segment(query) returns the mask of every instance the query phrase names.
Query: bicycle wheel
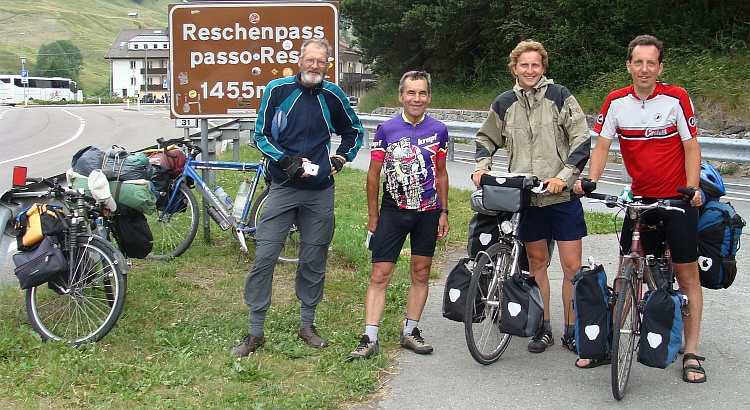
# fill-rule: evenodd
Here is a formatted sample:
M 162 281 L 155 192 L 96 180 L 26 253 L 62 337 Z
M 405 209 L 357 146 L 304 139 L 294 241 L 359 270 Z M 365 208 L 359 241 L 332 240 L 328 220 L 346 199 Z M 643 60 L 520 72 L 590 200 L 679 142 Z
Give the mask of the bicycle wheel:
M 199 206 L 193 193 L 184 182 L 179 185 L 174 200 L 167 205 L 164 212 L 158 211 L 146 216 L 154 239 L 153 249 L 146 259 L 161 260 L 179 256 L 185 252 L 191 244 L 195 237 L 199 227 Z
M 76 251 L 75 260 L 69 262 L 72 266 L 72 272 L 66 272 L 47 283 L 27 290 L 26 297 L 27 313 L 32 326 L 41 336 L 43 340 L 61 340 L 76 345 L 99 341 L 111 330 L 121 315 L 125 299 L 126 291 L 125 277 L 117 257 L 100 237 L 89 235 L 79 235 L 76 240 Z
M 288 263 L 295 263 L 299 261 L 300 235 L 297 225 L 293 224 L 286 237 L 285 243 L 278 258 L 279 262 Z M 251 210 L 249 220 L 248 227 L 253 228 L 257 228 L 257 223 L 260 219 L 268 197 L 269 189 L 265 189 L 258 197 L 255 201 Z M 255 239 L 255 235 L 253 235 L 253 239 Z
M 631 369 L 636 347 L 636 341 L 639 331 L 637 304 L 635 291 L 637 278 L 635 265 L 628 263 L 623 265 L 622 272 L 623 279 L 619 279 L 619 288 L 617 295 L 615 311 L 611 358 L 611 383 L 613 396 L 617 400 L 621 400 L 624 395 Z
M 483 252 L 479 258 L 474 269 L 467 293 L 465 314 L 464 321 L 466 342 L 471 356 L 479 363 L 485 365 L 493 363 L 498 360 L 508 346 L 511 336 L 500 332 L 499 327 L 501 312 L 502 285 L 511 273 L 513 258 L 511 248 L 502 242 L 491 246 L 484 254 Z

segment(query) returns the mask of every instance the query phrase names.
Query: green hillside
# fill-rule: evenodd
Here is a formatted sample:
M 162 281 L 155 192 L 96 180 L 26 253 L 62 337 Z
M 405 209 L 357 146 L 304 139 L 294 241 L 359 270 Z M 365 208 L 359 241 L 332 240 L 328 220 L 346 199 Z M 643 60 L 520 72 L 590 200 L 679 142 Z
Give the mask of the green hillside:
M 84 53 L 84 64 L 79 77 L 79 86 L 87 96 L 98 91 L 106 91 L 108 84 L 109 64 L 103 57 L 121 29 L 148 28 L 165 28 L 167 24 L 167 4 L 179 2 L 175 0 L 38 0 L 32 1 L 0 0 L 0 25 L 4 28 L 0 43 L 0 73 L 18 73 L 21 68 L 20 56 L 22 43 L 26 57 L 26 68 L 34 75 L 33 69 L 39 47 L 57 40 L 69 40 Z M 138 12 L 138 18 L 129 18 L 128 13 Z

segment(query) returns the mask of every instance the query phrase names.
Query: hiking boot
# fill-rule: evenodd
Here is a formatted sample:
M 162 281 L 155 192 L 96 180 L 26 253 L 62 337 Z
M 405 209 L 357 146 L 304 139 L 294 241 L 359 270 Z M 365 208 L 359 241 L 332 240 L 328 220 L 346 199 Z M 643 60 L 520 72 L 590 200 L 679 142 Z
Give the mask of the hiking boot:
M 349 359 L 351 360 L 366 359 L 375 354 L 379 352 L 379 345 L 378 341 L 371 342 L 368 335 L 363 335 L 360 340 L 359 344 L 349 355 Z
M 314 324 L 307 327 L 300 329 L 298 333 L 298 337 L 306 342 L 310 347 L 315 348 L 324 348 L 328 346 L 328 342 L 319 335 Z
M 578 353 L 576 344 L 574 334 L 566 334 L 561 338 L 562 346 L 565 348 L 575 353 Z
M 545 352 L 546 348 L 554 345 L 554 339 L 553 335 L 551 331 L 545 331 L 544 328 L 540 328 L 529 343 L 528 346 L 528 351 L 532 353 L 540 353 Z
M 265 342 L 264 334 L 258 337 L 248 333 L 242 339 L 238 346 L 234 347 L 231 351 L 232 354 L 239 357 L 243 357 L 247 356 L 255 351 L 259 347 L 263 346 Z
M 412 350 L 416 353 L 421 354 L 430 354 L 433 350 L 432 346 L 426 343 L 421 336 L 421 332 L 415 327 L 410 335 L 402 335 L 400 342 L 400 347 Z

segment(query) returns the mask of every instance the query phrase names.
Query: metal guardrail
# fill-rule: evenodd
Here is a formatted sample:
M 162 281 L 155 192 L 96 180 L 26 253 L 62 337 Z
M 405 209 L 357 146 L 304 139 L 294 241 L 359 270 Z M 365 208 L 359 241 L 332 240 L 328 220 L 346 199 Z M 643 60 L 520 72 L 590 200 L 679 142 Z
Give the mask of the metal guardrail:
M 729 162 L 734 162 L 745 163 L 750 161 L 750 140 L 709 137 L 698 137 L 698 141 L 701 147 L 702 155 L 702 159 Z M 477 123 L 453 121 L 443 121 L 447 126 L 449 133 L 449 146 L 448 161 L 454 161 L 454 145 L 456 139 L 467 140 L 474 140 L 477 132 L 481 126 L 481 123 Z M 360 114 L 359 118 L 363 126 L 367 130 L 376 130 L 379 123 L 391 118 L 388 116 Z M 620 153 L 619 141 L 614 140 L 611 145 L 610 152 Z M 592 144 L 592 148 L 598 136 L 591 130 Z M 365 146 L 369 148 L 369 137 Z

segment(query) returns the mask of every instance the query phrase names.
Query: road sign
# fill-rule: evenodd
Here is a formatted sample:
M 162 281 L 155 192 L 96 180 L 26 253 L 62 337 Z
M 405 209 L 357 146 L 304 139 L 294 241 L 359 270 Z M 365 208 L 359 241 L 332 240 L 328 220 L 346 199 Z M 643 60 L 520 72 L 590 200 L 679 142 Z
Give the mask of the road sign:
M 176 119 L 175 122 L 175 127 L 178 128 L 197 128 L 198 126 L 198 120 L 196 119 Z
M 253 2 L 249 3 L 199 3 L 170 5 L 169 14 L 170 62 L 170 81 L 171 89 L 170 112 L 171 118 L 230 118 L 255 117 L 266 85 L 270 80 L 295 75 L 299 70 L 300 49 L 305 40 L 312 38 L 326 38 L 334 50 L 326 77 L 327 81 L 338 83 L 339 70 L 338 57 L 338 2 Z
M 22 84 L 28 84 L 28 70 L 24 70 L 26 69 L 22 70 L 21 71 L 21 76 Z

